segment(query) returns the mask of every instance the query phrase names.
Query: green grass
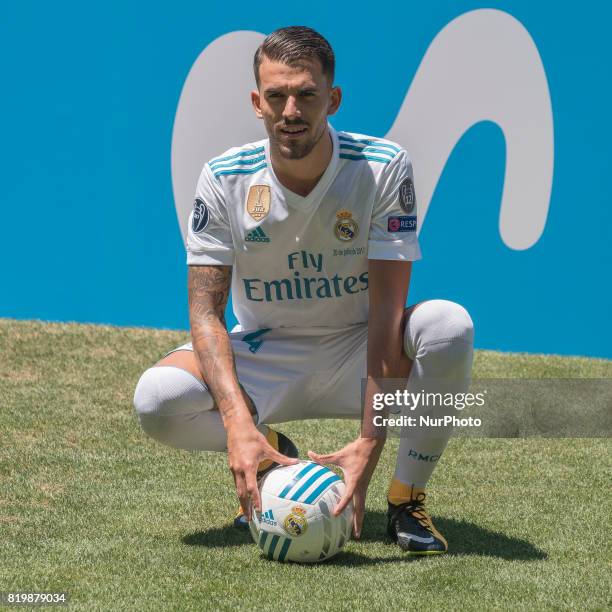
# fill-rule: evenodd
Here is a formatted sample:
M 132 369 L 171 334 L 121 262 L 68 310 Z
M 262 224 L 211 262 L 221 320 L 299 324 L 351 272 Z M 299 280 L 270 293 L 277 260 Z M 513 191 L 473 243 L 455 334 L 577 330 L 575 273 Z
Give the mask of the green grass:
M 0 320 L 0 534 L 0 591 L 68 591 L 73 609 L 93 610 L 295 609 L 299 610 L 382 609 L 606 609 L 610 604 L 610 444 L 608 439 L 453 439 L 430 485 L 429 505 L 439 529 L 448 537 L 452 551 L 446 556 L 410 561 L 388 541 L 384 532 L 385 491 L 393 469 L 397 441 L 390 439 L 370 489 L 363 541 L 349 543 L 344 552 L 325 564 L 312 567 L 266 561 L 246 534 L 238 533 L 228 525 L 237 505 L 224 455 L 176 451 L 149 440 L 140 430 L 130 403 L 139 374 L 172 347 L 184 341 L 186 334 L 166 331 Z M 509 354 L 478 351 L 474 375 L 496 377 L 612 377 L 612 361 Z M 280 429 L 295 439 L 302 450 L 334 450 L 357 435 L 358 422 L 312 421 L 283 425 Z

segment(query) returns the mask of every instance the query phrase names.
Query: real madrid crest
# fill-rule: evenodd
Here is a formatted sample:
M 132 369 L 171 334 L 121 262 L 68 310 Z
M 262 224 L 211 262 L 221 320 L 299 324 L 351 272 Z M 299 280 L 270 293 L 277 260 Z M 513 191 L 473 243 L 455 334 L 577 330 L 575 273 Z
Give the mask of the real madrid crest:
M 298 537 L 304 534 L 309 526 L 306 517 L 306 510 L 299 506 L 294 506 L 284 520 L 283 527 L 286 532 L 294 537 Z
M 337 219 L 334 226 L 334 231 L 337 238 L 342 241 L 347 242 L 352 240 L 357 237 L 359 229 L 358 223 L 352 218 L 352 214 L 349 210 L 341 209 L 336 213 Z
M 248 214 L 257 222 L 261 221 L 263 219 L 268 215 L 270 208 L 271 195 L 270 194 L 270 187 L 267 185 L 252 185 L 249 190 L 246 206 Z

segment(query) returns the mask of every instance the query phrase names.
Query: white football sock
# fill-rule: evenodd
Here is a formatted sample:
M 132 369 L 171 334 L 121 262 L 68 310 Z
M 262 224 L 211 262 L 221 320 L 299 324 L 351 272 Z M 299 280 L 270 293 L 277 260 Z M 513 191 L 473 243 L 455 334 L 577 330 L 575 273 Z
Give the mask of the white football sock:
M 470 316 L 464 308 L 452 302 L 441 300 L 430 300 L 417 306 L 408 319 L 404 336 L 404 350 L 413 363 L 408 382 L 408 391 L 439 391 L 442 384 L 445 392 L 457 393 L 468 391 L 473 357 L 473 326 Z M 396 498 L 400 490 L 408 491 L 408 487 L 425 488 L 452 433 L 452 428 L 442 428 L 440 437 L 433 437 L 429 430 L 420 435 L 415 430 L 415 436 L 401 438 L 392 489 Z M 403 414 L 410 415 L 410 410 Z M 401 483 L 405 488 L 398 488 Z

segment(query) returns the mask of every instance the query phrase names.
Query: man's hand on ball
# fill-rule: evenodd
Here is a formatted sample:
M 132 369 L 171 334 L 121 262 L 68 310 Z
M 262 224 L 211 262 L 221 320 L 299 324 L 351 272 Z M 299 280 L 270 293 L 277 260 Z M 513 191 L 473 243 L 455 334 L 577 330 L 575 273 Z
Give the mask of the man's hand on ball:
M 354 537 L 358 539 L 361 533 L 365 509 L 365 501 L 370 480 L 377 464 L 385 442 L 385 438 L 364 438 L 360 437 L 340 450 L 330 454 L 320 455 L 311 451 L 308 452 L 310 459 L 320 464 L 335 465 L 342 469 L 346 487 L 345 493 L 336 506 L 333 511 L 334 516 L 338 516 L 346 507 L 352 499 L 354 507 L 353 524 Z
M 257 468 L 262 461 L 268 459 L 282 465 L 294 465 L 298 460 L 284 456 L 271 446 L 264 435 L 259 432 L 253 424 L 246 424 L 228 431 L 227 439 L 228 457 L 229 466 L 233 476 L 237 493 L 247 520 L 251 520 L 253 507 L 256 511 L 261 511 L 261 502 L 257 480 Z

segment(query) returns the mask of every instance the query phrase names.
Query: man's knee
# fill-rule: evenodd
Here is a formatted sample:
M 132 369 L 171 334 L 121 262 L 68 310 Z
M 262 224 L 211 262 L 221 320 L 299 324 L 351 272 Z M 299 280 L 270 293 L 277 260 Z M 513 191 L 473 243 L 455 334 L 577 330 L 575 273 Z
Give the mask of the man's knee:
M 471 368 L 471 364 L 473 352 L 474 330 L 473 323 L 469 314 L 461 305 L 445 300 L 429 300 L 419 304 L 408 313 L 404 335 L 404 345 L 407 355 L 412 359 L 424 358 L 428 354 L 436 354 L 439 361 L 446 356 L 450 362 L 460 361 Z
M 143 373 L 136 387 L 134 397 L 134 406 L 142 428 L 151 437 L 165 444 L 181 448 L 191 448 L 193 443 L 187 440 L 190 436 L 190 429 L 198 415 L 212 410 L 214 406 L 213 400 L 204 384 L 188 372 L 176 367 L 158 366 L 150 368 Z
M 134 406 L 139 416 L 151 415 L 164 416 L 169 416 L 194 412 L 194 410 L 209 410 L 213 408 L 213 401 L 206 387 L 190 373 L 177 367 L 157 366 L 145 370 L 136 387 L 134 397 Z

